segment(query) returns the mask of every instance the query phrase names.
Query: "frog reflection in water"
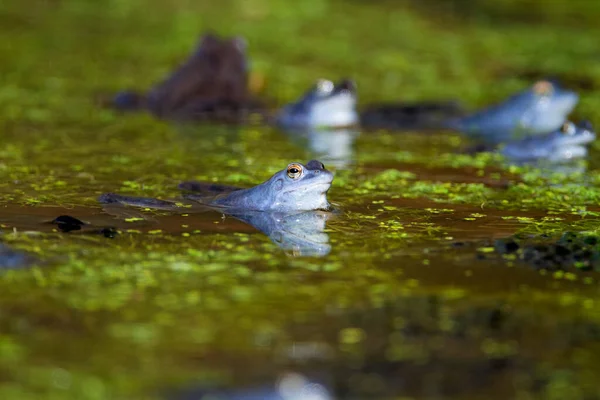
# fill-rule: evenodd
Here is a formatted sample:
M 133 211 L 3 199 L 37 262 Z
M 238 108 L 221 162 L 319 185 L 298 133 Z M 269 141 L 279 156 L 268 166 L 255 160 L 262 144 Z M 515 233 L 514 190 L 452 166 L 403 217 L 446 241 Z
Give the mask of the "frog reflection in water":
M 327 220 L 332 216 L 330 212 L 316 211 L 286 212 L 253 212 L 235 213 L 227 214 L 250 225 L 259 230 L 269 237 L 275 244 L 292 256 L 310 256 L 319 257 L 324 256 L 330 253 L 331 247 L 328 234 L 324 232 Z
M 503 102 L 466 117 L 459 119 L 450 122 L 450 127 L 491 143 L 505 142 L 514 139 L 520 139 L 530 135 L 546 134 L 558 129 L 566 120 L 568 115 L 578 102 L 578 95 L 571 91 L 562 89 L 556 84 L 549 81 L 538 81 L 529 89 L 512 96 Z
M 584 158 L 587 154 L 587 145 L 595 140 L 596 135 L 590 122 L 585 121 L 577 125 L 571 122 L 566 122 L 559 130 L 545 135 L 535 136 L 531 136 L 524 139 L 507 143 L 499 152 L 512 161 L 517 162 L 531 162 L 544 160 L 555 163 L 560 162 L 564 162 L 579 158 Z
M 333 165 L 337 169 L 346 169 L 353 164 L 356 158 L 355 154 L 354 143 L 359 134 L 358 129 L 351 128 L 323 129 L 312 128 L 304 130 L 283 130 L 292 142 L 308 151 L 311 155 L 320 159 L 329 165 Z
M 329 253 L 328 235 L 324 233 L 325 223 L 331 214 L 325 212 L 331 208 L 326 196 L 333 179 L 333 173 L 327 170 L 320 161 L 312 160 L 305 165 L 298 163 L 292 163 L 284 170 L 278 172 L 265 182 L 249 189 L 242 189 L 192 181 L 180 183 L 180 188 L 194 193 L 184 195 L 182 201 L 173 201 L 127 196 L 110 193 L 102 194 L 98 200 L 104 204 L 130 205 L 140 207 L 185 212 L 216 210 L 248 223 L 267 235 L 284 250 L 291 250 L 297 255 L 306 255 L 321 256 Z
M 347 169 L 353 164 L 356 158 L 354 147 L 354 143 L 359 134 L 358 129 L 348 128 L 343 128 L 332 130 L 322 130 L 310 129 L 298 138 L 307 141 L 307 146 L 313 155 L 319 157 L 329 164 L 331 164 L 337 169 Z
M 177 400 L 197 400 L 201 399 L 226 400 L 333 400 L 333 393 L 328 387 L 321 383 L 313 380 L 302 374 L 293 372 L 285 372 L 273 383 L 254 387 L 250 387 L 226 390 L 210 389 L 201 386 L 185 390 L 168 397 Z
M 307 149 L 315 156 L 321 158 L 339 168 L 345 168 L 350 164 L 354 156 L 353 144 L 358 132 L 356 128 L 359 118 L 356 109 L 356 86 L 352 80 L 343 80 L 335 84 L 331 80 L 320 79 L 299 100 L 284 107 L 276 117 L 277 124 L 291 139 Z

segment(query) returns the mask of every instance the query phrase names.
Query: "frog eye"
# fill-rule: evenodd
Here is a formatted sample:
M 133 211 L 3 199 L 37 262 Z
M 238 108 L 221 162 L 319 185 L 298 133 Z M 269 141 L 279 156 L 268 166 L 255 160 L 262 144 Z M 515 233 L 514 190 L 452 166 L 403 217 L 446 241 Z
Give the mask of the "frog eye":
M 575 134 L 576 130 L 576 129 L 575 125 L 569 122 L 567 122 L 563 124 L 560 130 L 562 134 L 566 135 L 570 135 L 568 136 Z
M 533 86 L 533 92 L 538 95 L 549 95 L 553 93 L 554 87 L 552 83 L 544 80 L 545 81 L 540 81 L 536 82 Z
M 290 164 L 287 169 L 287 176 L 293 179 L 296 179 L 301 176 L 302 172 L 302 166 L 298 164 Z
M 317 82 L 316 87 L 317 91 L 319 95 L 326 95 L 332 92 L 334 87 L 334 86 L 333 82 L 328 80 L 322 79 L 321 79 Z

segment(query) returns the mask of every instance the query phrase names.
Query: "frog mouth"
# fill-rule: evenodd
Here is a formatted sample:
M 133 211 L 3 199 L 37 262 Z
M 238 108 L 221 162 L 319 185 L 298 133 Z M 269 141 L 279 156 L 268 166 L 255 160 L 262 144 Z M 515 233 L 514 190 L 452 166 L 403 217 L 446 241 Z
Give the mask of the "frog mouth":
M 570 92 L 562 92 L 564 93 L 557 94 L 556 97 L 549 102 L 549 108 L 552 108 L 557 111 L 565 114 L 569 114 L 575 107 L 578 103 L 579 97 L 576 93 Z
M 585 131 L 581 131 L 572 137 L 567 138 L 560 143 L 556 147 L 566 148 L 575 147 L 583 147 L 593 142 L 596 138 L 596 134 L 586 130 Z
M 283 192 L 287 194 L 295 193 L 299 194 L 303 196 L 320 196 L 325 195 L 330 188 L 334 177 L 334 175 L 328 171 L 325 170 L 320 173 L 308 179 L 304 182 L 299 182 L 293 187 L 291 187 Z
M 323 188 L 323 189 L 322 193 L 326 193 L 328 191 L 332 184 L 334 176 L 332 173 L 323 173 L 325 174 L 317 175 L 314 179 L 319 181 L 316 182 L 307 182 L 307 186 L 314 188 Z M 329 171 L 324 171 L 327 172 Z
M 590 137 L 586 136 L 587 137 L 582 137 L 563 145 L 563 147 L 584 147 L 594 141 L 594 137 Z
M 319 184 L 314 184 L 309 186 L 311 192 L 317 192 L 317 189 L 321 190 L 317 193 L 323 194 L 327 192 L 330 188 L 331 187 L 331 183 L 317 183 Z
M 301 191 L 305 192 L 305 195 L 313 194 L 317 194 L 321 195 L 326 193 L 331 187 L 331 182 L 324 181 L 318 183 L 310 182 L 303 185 L 292 188 L 284 192 L 287 194 Z

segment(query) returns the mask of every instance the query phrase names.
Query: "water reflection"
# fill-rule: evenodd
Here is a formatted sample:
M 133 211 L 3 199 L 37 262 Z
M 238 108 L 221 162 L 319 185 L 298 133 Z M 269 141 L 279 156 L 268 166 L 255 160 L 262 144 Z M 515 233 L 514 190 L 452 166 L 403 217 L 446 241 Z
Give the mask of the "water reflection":
M 265 234 L 276 244 L 290 255 L 320 257 L 327 255 L 332 250 L 329 241 L 329 235 L 325 233 L 326 223 L 333 214 L 329 212 L 319 210 L 315 211 L 278 212 L 264 211 L 237 211 L 225 208 L 183 201 L 178 202 L 131 196 L 123 196 L 115 194 L 108 194 L 103 197 L 113 202 L 103 205 L 103 211 L 126 220 L 132 218 L 143 221 L 157 221 L 154 217 L 126 206 L 132 204 L 140 207 L 144 206 L 148 208 L 157 209 L 179 213 L 183 211 L 187 214 L 212 212 L 217 211 L 224 217 L 233 217 L 254 227 Z M 186 187 L 205 185 L 200 182 L 186 182 Z
M 27 267 L 35 263 L 36 259 L 31 255 L 14 249 L 0 242 L 0 270 L 17 269 Z
M 222 391 L 198 388 L 190 390 L 172 398 L 179 400 L 195 400 L 199 399 L 228 400 L 332 400 L 333 398 L 327 388 L 320 383 L 311 380 L 301 373 L 289 372 L 281 375 L 275 384 L 236 390 L 226 391 Z
M 345 169 L 351 167 L 355 159 L 354 143 L 360 132 L 355 128 L 325 129 L 313 128 L 304 130 L 295 129 L 295 130 L 288 129 L 284 132 L 294 141 L 311 152 L 311 156 L 320 160 L 326 165 L 330 165 L 338 169 Z
M 306 256 L 321 257 L 327 255 L 331 251 L 331 247 L 328 234 L 324 232 L 326 225 L 326 221 L 330 218 L 331 213 L 320 211 L 307 211 L 305 212 L 290 213 L 272 212 L 251 212 L 227 214 L 252 226 L 259 230 L 268 236 L 272 241 L 289 254 L 295 256 Z

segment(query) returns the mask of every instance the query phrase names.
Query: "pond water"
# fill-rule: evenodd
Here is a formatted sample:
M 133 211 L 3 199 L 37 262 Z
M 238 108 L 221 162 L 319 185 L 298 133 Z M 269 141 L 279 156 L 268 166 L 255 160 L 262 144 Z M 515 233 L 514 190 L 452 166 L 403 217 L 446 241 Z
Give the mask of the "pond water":
M 502 7 L 454 1 L 439 9 L 439 2 L 376 2 L 308 0 L 292 6 L 285 0 L 226 0 L 215 4 L 181 0 L 120 1 L 28 0 L 0 2 L 0 146 L 0 221 L 2 243 L 28 254 L 30 266 L 14 269 L 6 262 L 0 276 L 0 397 L 4 399 L 195 399 L 215 389 L 225 398 L 445 399 L 600 399 L 596 376 L 600 367 L 600 323 L 597 254 L 600 188 L 598 148 L 594 145 L 587 160 L 562 168 L 514 167 L 492 154 L 466 155 L 462 150 L 473 144 L 451 132 L 335 132 L 338 152 L 321 160 L 336 174 L 328 198 L 336 211 L 280 222 L 266 221 L 269 231 L 214 211 L 171 212 L 100 206 L 95 199 L 104 192 L 169 199 L 178 196 L 177 183 L 191 179 L 243 186 L 257 185 L 294 160 L 304 162 L 323 155 L 305 138 L 292 137 L 268 126 L 183 125 L 161 121 L 145 114 L 120 114 L 102 106 L 102 100 L 123 88 L 145 89 L 169 72 L 193 47 L 202 31 L 242 35 L 248 39 L 253 84 L 280 104 L 294 99 L 317 78 L 352 76 L 358 83 L 360 102 L 456 99 L 472 110 L 528 86 L 534 77 L 559 76 L 582 97 L 574 116 L 598 122 L 597 18 L 600 8 L 588 2 L 505 1 Z M 565 232 L 576 232 L 585 240 L 583 258 L 570 262 L 533 262 L 565 247 L 552 247 Z M 80 230 L 64 233 L 49 221 L 66 214 L 88 223 Z M 330 394 L 298 395 L 302 377 Z M 512 253 L 504 243 L 518 243 L 521 250 Z M 117 229 L 118 235 L 104 235 L 106 226 Z

